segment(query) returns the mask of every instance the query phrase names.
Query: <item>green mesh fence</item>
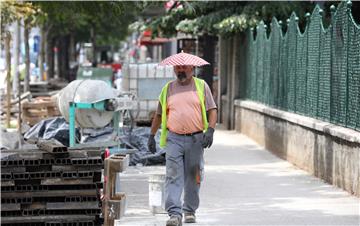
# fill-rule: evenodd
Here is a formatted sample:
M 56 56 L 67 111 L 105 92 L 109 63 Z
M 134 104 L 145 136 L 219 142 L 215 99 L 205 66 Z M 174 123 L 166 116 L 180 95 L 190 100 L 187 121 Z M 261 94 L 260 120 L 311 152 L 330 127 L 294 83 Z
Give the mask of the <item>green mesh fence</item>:
M 320 63 L 321 67 L 319 67 L 319 93 L 318 100 L 317 117 L 326 121 L 330 121 L 330 103 L 331 97 L 330 92 L 331 88 L 330 84 L 331 66 L 331 32 L 326 32 L 322 29 L 321 33 L 320 44 L 320 49 L 322 50 L 320 56 Z
M 277 30 L 277 32 L 273 32 L 270 34 L 269 41 L 269 54 L 270 52 L 269 61 L 269 72 L 268 85 L 269 83 L 267 97 L 268 101 L 268 105 L 272 106 L 276 106 L 275 100 L 277 96 L 276 92 L 277 88 L 277 76 L 279 68 L 279 35 L 280 37 L 279 29 L 280 29 L 278 25 L 276 23 L 274 19 L 271 24 L 271 29 L 273 30 Z
M 289 29 L 286 36 L 287 41 L 288 45 L 287 52 L 287 70 L 285 75 L 286 77 L 286 84 L 284 84 L 286 88 L 286 92 L 285 94 L 287 98 L 286 101 L 286 106 L 289 111 L 294 112 L 296 111 L 295 101 L 296 99 L 296 71 L 297 67 L 296 63 L 297 45 L 297 32 L 298 32 L 296 24 L 297 23 L 297 19 L 295 14 L 291 14 L 293 15 L 290 18 L 289 25 Z
M 355 25 L 352 19 L 348 17 L 348 23 L 347 21 L 348 27 L 348 44 L 349 46 L 348 51 L 348 65 L 347 69 L 348 79 L 348 102 L 347 109 L 348 111 L 347 116 L 346 125 L 352 128 L 360 129 L 360 27 Z
M 308 40 L 306 36 L 300 36 L 298 37 L 297 42 L 297 59 L 298 63 L 297 67 L 298 69 L 296 79 L 297 94 L 296 99 L 296 112 L 305 114 L 306 112 L 306 97 L 307 75 L 307 53 L 308 49 L 307 48 L 307 44 Z
M 253 33 L 249 31 L 248 56 L 246 75 L 245 95 L 247 99 L 263 103 L 273 107 L 319 119 L 354 129 L 360 130 L 360 28 L 353 19 L 351 13 L 351 4 L 342 2 L 333 13 L 331 25 L 325 29 L 322 22 L 322 10 L 317 6 L 309 18 L 305 31 L 301 33 L 298 27 L 298 19 L 294 13 L 287 22 L 287 30 L 285 34 L 281 31 L 281 27 L 275 17 L 271 24 L 271 31 L 268 38 L 266 34 L 266 27 L 262 21 L 256 28 L 256 38 L 253 37 Z

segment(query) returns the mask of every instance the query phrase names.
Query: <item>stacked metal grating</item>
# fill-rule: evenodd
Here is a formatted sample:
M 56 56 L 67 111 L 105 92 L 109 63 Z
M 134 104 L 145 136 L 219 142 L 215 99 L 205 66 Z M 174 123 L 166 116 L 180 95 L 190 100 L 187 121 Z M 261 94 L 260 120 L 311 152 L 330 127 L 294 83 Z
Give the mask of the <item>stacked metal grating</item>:
M 100 149 L 72 150 L 61 147 L 46 146 L 40 146 L 41 149 L 7 150 L 1 151 L 1 226 L 9 225 L 54 226 L 91 226 L 102 225 L 103 221 L 102 216 L 102 207 L 100 194 L 103 187 L 102 178 L 102 170 L 104 166 L 104 162 L 102 156 L 104 152 Z

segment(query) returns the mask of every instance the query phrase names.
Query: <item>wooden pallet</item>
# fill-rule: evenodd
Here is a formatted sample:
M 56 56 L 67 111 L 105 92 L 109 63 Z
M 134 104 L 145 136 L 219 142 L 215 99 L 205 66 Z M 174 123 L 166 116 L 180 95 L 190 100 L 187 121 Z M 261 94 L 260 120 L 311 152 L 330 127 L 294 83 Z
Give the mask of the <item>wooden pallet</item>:
M 7 107 L 6 95 L 4 94 L 0 94 L 0 96 L 1 110 L 0 108 L 1 115 L 4 115 L 4 120 L 7 111 L 8 105 Z M 18 102 L 19 104 L 19 99 L 17 98 L 15 99 L 11 99 L 10 102 L 10 109 L 11 114 L 18 113 L 19 111 L 19 107 Z M 23 103 L 31 99 L 31 94 L 30 92 L 26 92 L 21 95 L 20 98 L 21 103 Z
M 58 109 L 56 102 L 50 97 L 38 97 L 31 101 L 32 102 L 27 101 L 22 104 L 22 117 L 23 121 L 31 126 L 32 126 L 44 119 L 61 115 Z

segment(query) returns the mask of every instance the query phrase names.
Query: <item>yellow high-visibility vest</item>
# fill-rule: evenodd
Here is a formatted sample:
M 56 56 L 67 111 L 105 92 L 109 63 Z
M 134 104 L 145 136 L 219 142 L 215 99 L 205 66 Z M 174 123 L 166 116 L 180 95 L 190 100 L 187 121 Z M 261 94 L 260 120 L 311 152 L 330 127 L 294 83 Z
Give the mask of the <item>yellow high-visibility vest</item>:
M 162 107 L 161 127 L 160 146 L 162 148 L 166 146 L 168 129 L 167 131 L 167 95 L 168 87 L 170 82 L 168 82 L 163 88 L 159 97 L 159 100 Z M 203 123 L 204 127 L 203 132 L 207 132 L 206 131 L 208 127 L 208 124 L 205 105 L 205 81 L 201 79 L 194 77 L 193 77 L 195 84 L 196 90 L 200 101 L 202 114 Z

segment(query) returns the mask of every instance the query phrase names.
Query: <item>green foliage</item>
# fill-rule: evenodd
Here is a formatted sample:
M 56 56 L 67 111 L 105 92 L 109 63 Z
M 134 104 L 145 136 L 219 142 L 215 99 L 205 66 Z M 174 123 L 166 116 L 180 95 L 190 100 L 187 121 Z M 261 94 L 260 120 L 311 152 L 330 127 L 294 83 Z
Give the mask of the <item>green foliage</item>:
M 226 9 L 225 9 L 209 13 L 210 14 L 200 16 L 195 18 L 191 20 L 185 19 L 179 22 L 177 26 L 176 25 L 176 30 L 184 33 L 199 34 L 205 33 L 214 35 L 217 33 L 216 29 L 217 28 L 213 25 L 219 23 L 225 17 L 232 15 L 235 9 L 233 8 L 228 8 Z
M 219 34 L 224 35 L 232 35 L 236 33 L 245 31 L 248 27 L 254 27 L 262 20 L 265 24 L 270 25 L 272 18 L 275 17 L 279 20 L 286 21 L 290 16 L 293 11 L 298 15 L 300 15 L 300 26 L 305 26 L 305 13 L 310 11 L 314 8 L 314 4 L 309 2 L 296 2 L 294 1 L 285 3 L 283 2 L 249 2 L 243 9 L 240 13 L 223 19 L 220 23 L 215 24 L 214 26 L 218 31 Z
M 199 26 L 198 27 L 199 21 L 199 19 L 197 18 L 193 19 L 185 19 L 179 22 L 178 25 L 174 28 L 178 31 L 182 31 L 183 33 L 192 34 L 197 34 L 201 32 Z
M 149 22 L 148 25 L 152 30 L 154 36 L 161 36 L 170 37 L 175 35 L 179 31 L 186 33 L 194 34 L 201 33 L 207 33 L 212 34 L 216 32 L 213 26 L 213 24 L 221 21 L 224 17 L 231 15 L 241 8 L 244 4 L 243 2 L 239 2 L 227 1 L 223 2 L 213 1 L 193 1 L 189 2 L 183 1 L 185 2 L 181 2 L 181 6 L 177 8 L 174 8 L 166 13 L 165 15 Z
M 31 3 L 25 3 L 27 2 L 22 3 L 14 0 L 5 0 L 7 1 L 3 1 L 0 5 L 1 15 L 1 23 L 6 25 L 14 22 L 17 20 L 24 19 L 22 18 L 27 17 L 31 16 L 35 14 L 37 10 L 36 6 L 35 8 Z
M 95 30 L 98 44 L 110 44 L 118 40 L 122 40 L 127 34 L 127 30 L 128 24 L 134 20 L 136 13 L 142 9 L 143 5 L 136 2 L 104 1 L 81 2 L 81 1 L 64 2 L 56 1 L 33 2 L 37 5 L 46 13 L 46 18 L 43 22 L 43 24 L 51 28 L 51 32 L 53 36 L 59 36 L 74 33 L 77 41 L 90 41 L 90 30 Z
M 228 34 L 232 34 L 245 31 L 248 27 L 254 27 L 259 21 L 259 17 L 255 15 L 251 15 L 251 16 L 245 14 L 241 14 L 239 15 L 231 16 L 214 25 L 214 27 L 218 30 L 220 34 L 224 35 Z
M 256 26 L 257 23 L 262 20 L 269 25 L 274 16 L 281 20 L 287 20 L 293 11 L 300 16 L 300 25 L 305 24 L 304 16 L 306 12 L 311 12 L 314 6 L 312 2 L 301 2 L 297 1 L 283 2 L 261 2 L 257 1 L 253 2 L 241 1 L 180 1 L 182 7 L 170 10 L 163 16 L 155 19 L 147 24 L 153 31 L 153 35 L 169 37 L 175 35 L 178 31 L 190 34 L 200 35 L 205 33 L 215 35 L 232 35 L 239 32 L 242 32 L 248 28 Z
M 146 30 L 146 26 L 144 21 L 136 21 L 130 24 L 129 25 L 129 31 L 134 32 L 139 31 L 137 32 L 142 32 Z
M 204 16 L 199 17 L 199 22 L 200 28 L 204 33 L 213 34 L 215 35 L 217 33 L 216 29 L 217 28 L 213 25 L 219 23 L 225 17 L 227 17 L 233 15 L 233 13 L 240 9 L 242 7 L 237 7 L 233 8 L 226 8 L 222 10 L 210 13 Z
M 36 18 L 43 14 L 42 13 L 40 9 L 31 3 L 27 2 L 20 2 L 13 0 L 5 0 L 7 1 L 2 1 L 0 5 L 1 19 L 1 39 L 3 42 L 4 33 L 7 29 L 6 30 L 6 26 L 16 21 L 24 19 L 27 20 L 28 25 L 32 26 L 33 25 L 37 22 Z
M 180 8 L 178 9 L 174 9 L 169 13 L 161 17 L 159 17 L 154 20 L 149 22 L 148 24 L 149 28 L 153 31 L 152 35 L 155 36 L 159 36 L 170 37 L 177 33 L 176 29 L 175 28 L 178 23 L 186 18 L 187 12 L 184 8 Z M 190 15 L 187 17 L 192 18 Z

